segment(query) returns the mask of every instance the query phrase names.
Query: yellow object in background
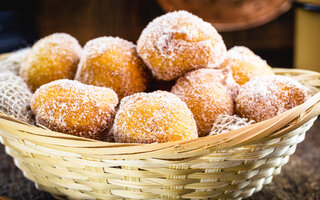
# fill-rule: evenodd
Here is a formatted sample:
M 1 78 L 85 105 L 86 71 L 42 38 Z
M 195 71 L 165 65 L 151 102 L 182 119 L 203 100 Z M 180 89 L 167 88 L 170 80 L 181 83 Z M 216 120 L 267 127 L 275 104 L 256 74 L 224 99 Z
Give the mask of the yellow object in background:
M 294 67 L 299 68 L 308 69 L 316 71 L 320 71 L 320 0 L 311 0 L 307 1 L 303 0 L 304 1 L 298 1 L 300 5 L 296 8 L 295 15 L 295 24 L 294 59 Z

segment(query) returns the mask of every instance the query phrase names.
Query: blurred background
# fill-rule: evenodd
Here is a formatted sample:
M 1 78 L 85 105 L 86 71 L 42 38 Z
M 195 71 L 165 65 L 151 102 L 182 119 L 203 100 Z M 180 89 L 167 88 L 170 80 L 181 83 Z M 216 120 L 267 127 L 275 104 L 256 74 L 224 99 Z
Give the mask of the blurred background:
M 0 9 L 0 53 L 8 52 L 31 45 L 37 40 L 42 37 L 55 32 L 66 32 L 76 37 L 83 46 L 89 40 L 101 36 L 118 36 L 131 41 L 135 43 L 144 27 L 154 18 L 172 10 L 186 9 L 212 23 L 220 32 L 228 48 L 237 45 L 247 46 L 267 61 L 272 67 L 299 67 L 320 70 L 320 0 L 299 1 L 281 0 L 231 0 L 227 1 L 209 0 L 194 1 L 190 0 L 119 0 L 115 1 L 109 0 L 33 0 L 23 1 L 11 0 L 1 2 Z

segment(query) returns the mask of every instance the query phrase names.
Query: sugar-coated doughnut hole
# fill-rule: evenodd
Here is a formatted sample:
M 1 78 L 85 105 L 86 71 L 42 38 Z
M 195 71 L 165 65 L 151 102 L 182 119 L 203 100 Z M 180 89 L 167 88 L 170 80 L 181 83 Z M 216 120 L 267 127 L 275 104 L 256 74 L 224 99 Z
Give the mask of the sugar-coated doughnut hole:
M 258 56 L 254 54 L 251 50 L 246 47 L 240 46 L 236 46 L 228 50 L 226 58 L 222 64 L 221 63 L 221 68 L 229 68 L 233 71 L 233 75 L 235 80 L 238 84 L 242 85 L 251 79 L 252 77 L 262 75 L 272 75 L 274 74 L 271 67 L 267 64 L 265 60 L 262 59 Z
M 117 37 L 100 37 L 87 42 L 83 50 L 83 55 L 80 62 L 75 79 L 83 83 L 98 86 L 111 87 L 118 95 L 119 99 L 132 94 L 145 91 L 151 78 L 151 75 L 146 66 L 136 52 L 136 47 L 133 43 Z
M 178 11 L 174 12 L 168 13 L 153 20 L 142 32 L 137 42 L 137 49 L 139 54 L 150 69 L 155 77 L 162 80 L 173 80 L 184 74 L 184 73 L 198 68 L 215 67 L 219 65 L 223 62 L 226 52 L 226 48 L 221 36 L 211 24 L 204 21 L 200 18 L 186 11 Z
M 189 72 L 182 77 L 186 77 L 184 78 L 180 78 L 181 80 L 185 79 L 193 81 L 190 81 L 196 84 L 210 84 L 208 83 L 220 84 L 226 87 L 228 91 L 232 96 L 234 98 L 235 98 L 237 94 L 240 87 L 235 81 L 233 77 L 232 72 L 229 68 L 219 69 L 205 68 L 201 68 L 203 69 L 199 69 Z M 177 80 L 176 83 L 178 82 Z
M 35 114 L 37 123 L 45 126 L 52 130 L 88 138 L 100 140 L 106 140 L 107 132 L 111 125 L 115 112 L 115 108 L 118 103 L 118 99 L 116 94 L 113 90 L 109 88 L 86 85 L 74 80 L 61 79 L 63 80 L 54 81 L 40 87 L 35 93 L 32 100 L 31 105 L 32 110 Z
M 150 93 L 139 93 L 123 98 L 121 101 L 119 110 L 116 115 L 113 127 L 114 138 L 116 142 L 133 143 L 153 143 L 155 142 L 160 143 L 173 141 L 193 139 L 198 137 L 196 124 L 191 112 L 183 101 L 173 94 L 165 91 L 157 91 Z
M 272 76 L 258 76 L 253 78 L 248 82 L 240 87 L 239 93 L 235 100 L 236 104 L 236 111 L 239 116 L 247 118 L 253 120 L 257 122 L 261 121 L 266 120 L 284 112 L 296 106 L 301 104 L 306 101 L 308 96 L 305 88 L 300 83 L 293 79 L 288 77 L 277 75 Z
M 223 72 L 223 70 L 207 69 L 200 69 L 188 73 L 178 79 L 176 84 L 172 88 L 171 92 L 175 94 L 183 100 L 187 105 L 193 114 L 197 124 L 199 136 L 206 136 L 210 131 L 213 123 L 220 114 L 224 114 L 233 115 L 233 96 L 234 92 L 228 88 L 233 85 L 232 81 L 226 82 L 227 78 Z
M 80 59 L 81 53 L 81 47 L 76 39 L 70 35 L 65 33 L 56 33 L 45 37 L 41 39 L 35 43 L 23 62 L 22 62 L 20 70 L 20 75 L 26 82 L 31 90 L 34 91 L 42 85 L 58 79 L 73 79 Z

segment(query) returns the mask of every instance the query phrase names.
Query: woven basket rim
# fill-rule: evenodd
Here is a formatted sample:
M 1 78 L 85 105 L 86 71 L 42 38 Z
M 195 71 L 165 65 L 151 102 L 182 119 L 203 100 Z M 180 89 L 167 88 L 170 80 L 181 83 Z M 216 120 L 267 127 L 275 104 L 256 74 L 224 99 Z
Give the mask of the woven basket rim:
M 0 128 L 4 131 L 0 131 L 0 135 L 4 135 L 8 137 L 14 137 L 32 141 L 47 147 L 68 152 L 89 155 L 139 155 L 151 156 L 159 153 L 164 154 L 175 149 L 176 154 L 180 153 L 194 151 L 195 154 L 202 154 L 210 151 L 217 150 L 230 149 L 246 145 L 253 144 L 279 137 L 297 128 L 310 120 L 320 114 L 320 92 L 318 92 L 302 104 L 270 119 L 245 127 L 218 135 L 208 136 L 190 140 L 179 141 L 163 143 L 141 144 L 133 143 L 113 143 L 94 140 L 52 131 L 43 127 L 39 127 L 27 124 L 13 117 L 0 112 Z M 273 68 L 276 73 L 281 73 L 304 74 L 308 76 L 313 76 L 320 79 L 320 73 L 312 71 L 299 69 Z

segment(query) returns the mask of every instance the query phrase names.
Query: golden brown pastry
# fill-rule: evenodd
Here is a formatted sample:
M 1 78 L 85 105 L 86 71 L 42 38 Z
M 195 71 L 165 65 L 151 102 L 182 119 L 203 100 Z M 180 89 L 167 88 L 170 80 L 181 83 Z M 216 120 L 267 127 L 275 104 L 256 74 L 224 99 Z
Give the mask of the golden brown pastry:
M 139 93 L 123 98 L 121 101 L 119 110 L 116 115 L 113 127 L 114 138 L 116 142 L 133 143 L 153 143 L 155 142 L 160 143 L 173 141 L 194 139 L 198 137 L 196 125 L 191 112 L 183 101 L 181 101 L 178 97 L 171 93 L 163 91 L 157 91 L 150 93 Z
M 119 99 L 132 94 L 145 91 L 151 78 L 150 73 L 141 59 L 137 54 L 135 44 L 120 38 L 110 37 L 101 37 L 88 41 L 83 50 L 83 55 L 80 62 L 75 79 L 83 83 L 98 86 L 111 87 L 118 95 Z
M 37 124 L 38 123 L 45 126 L 52 130 L 88 138 L 100 140 L 106 140 L 107 132 L 111 125 L 115 112 L 115 108 L 118 103 L 118 99 L 116 94 L 113 90 L 109 88 L 86 85 L 74 80 L 61 79 L 63 80 L 54 81 L 40 87 L 35 93 L 32 100 L 31 105 L 32 110 L 36 117 Z
M 28 53 L 25 59 L 21 64 L 20 72 L 20 76 L 24 79 L 31 90 L 34 91 L 42 85 L 58 79 L 73 79 L 80 59 L 81 53 L 81 47 L 76 39 L 68 34 L 64 33 L 56 33 L 45 37 L 41 39 L 33 45 L 32 49 Z
M 253 120 L 257 122 L 265 120 L 271 118 L 307 101 L 307 91 L 300 83 L 293 79 L 288 77 L 277 75 L 272 76 L 258 76 L 251 79 L 250 81 L 243 85 L 241 87 L 235 101 L 236 105 L 236 111 L 239 116 L 247 118 Z
M 198 17 L 186 11 L 178 11 L 174 12 L 168 13 L 153 20 L 142 32 L 137 43 L 137 49 L 139 54 L 150 69 L 155 77 L 162 80 L 174 80 L 185 73 L 194 69 L 219 66 L 223 62 L 226 52 L 226 48 L 221 36 L 211 24 L 204 21 Z
M 240 46 L 236 46 L 227 51 L 227 55 L 225 61 L 221 64 L 221 68 L 229 68 L 232 70 L 235 81 L 240 85 L 242 85 L 248 81 L 253 77 L 255 76 L 268 75 L 274 75 L 274 72 L 273 72 L 271 67 L 262 59 L 258 56 L 254 54 L 251 50 L 246 47 Z
M 236 87 L 234 80 L 230 81 L 223 72 L 223 70 L 207 69 L 200 69 L 188 73 L 178 79 L 176 84 L 172 88 L 171 92 L 177 95 L 180 99 L 184 101 L 193 114 L 197 124 L 199 136 L 206 136 L 210 131 L 213 123 L 219 115 L 224 114 L 232 115 L 234 105 L 233 101 L 234 93 L 232 89 L 234 87 Z

